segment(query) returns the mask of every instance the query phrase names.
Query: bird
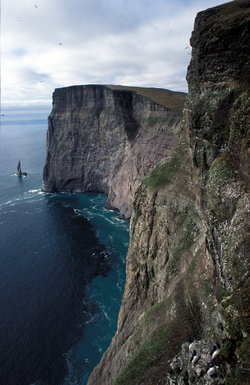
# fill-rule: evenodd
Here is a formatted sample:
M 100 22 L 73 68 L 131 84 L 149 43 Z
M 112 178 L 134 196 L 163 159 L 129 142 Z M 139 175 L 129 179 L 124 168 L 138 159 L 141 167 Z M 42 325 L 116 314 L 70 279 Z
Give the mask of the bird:
M 40 8 L 38 6 L 34 4 L 35 9 L 36 8 Z

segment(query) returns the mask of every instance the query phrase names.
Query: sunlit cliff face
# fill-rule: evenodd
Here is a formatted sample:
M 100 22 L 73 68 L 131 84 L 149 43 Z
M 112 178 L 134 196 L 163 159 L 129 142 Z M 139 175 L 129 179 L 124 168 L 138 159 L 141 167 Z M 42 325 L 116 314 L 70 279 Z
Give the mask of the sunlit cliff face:
M 58 191 L 83 192 L 88 191 L 108 193 L 107 207 L 117 209 L 126 218 L 130 218 L 132 209 L 132 198 L 143 177 L 163 158 L 170 156 L 176 143 L 177 135 L 180 125 L 185 94 L 161 89 L 149 89 L 130 87 L 108 86 L 96 86 L 81 86 L 64 88 L 56 90 L 53 97 L 53 109 L 49 119 L 49 127 L 47 137 L 47 158 L 44 170 L 44 190 L 53 192 Z

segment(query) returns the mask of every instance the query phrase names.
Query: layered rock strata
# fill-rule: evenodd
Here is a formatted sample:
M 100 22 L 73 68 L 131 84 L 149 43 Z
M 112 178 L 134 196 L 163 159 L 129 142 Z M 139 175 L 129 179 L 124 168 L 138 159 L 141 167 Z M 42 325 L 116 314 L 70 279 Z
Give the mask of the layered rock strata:
M 250 89 L 249 77 L 250 59 L 249 51 L 250 9 L 249 1 L 233 1 L 197 14 L 191 40 L 192 58 L 187 75 L 189 91 L 184 111 L 184 118 L 176 147 L 168 159 L 164 159 L 145 177 L 135 193 L 130 228 L 130 244 L 127 259 L 127 279 L 116 333 L 109 348 L 89 378 L 88 385 L 116 385 L 237 384 L 249 384 L 249 357 L 249 250 L 247 237 L 249 205 L 248 185 L 249 181 L 248 131 L 250 124 L 250 109 L 249 105 Z
M 87 85 L 56 89 L 53 95 L 53 109 L 49 117 L 49 126 L 47 136 L 47 157 L 44 169 L 44 190 L 50 192 L 84 192 L 88 191 L 108 193 L 108 207 L 118 209 L 123 216 L 127 218 L 131 217 L 131 198 L 142 179 L 162 158 L 170 156 L 176 143 L 176 139 L 180 124 L 185 94 L 161 89 L 147 89 L 131 87 Z

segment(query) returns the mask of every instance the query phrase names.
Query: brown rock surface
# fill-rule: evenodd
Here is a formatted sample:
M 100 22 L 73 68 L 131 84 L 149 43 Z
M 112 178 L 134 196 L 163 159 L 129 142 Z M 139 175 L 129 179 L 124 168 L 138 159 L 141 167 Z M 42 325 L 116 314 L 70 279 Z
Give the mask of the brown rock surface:
M 130 244 L 127 259 L 127 279 L 116 333 L 109 348 L 89 378 L 88 385 L 153 385 L 214 384 L 217 380 L 221 384 L 249 384 L 249 252 L 247 235 L 249 204 L 248 186 L 249 178 L 248 132 L 250 124 L 249 97 L 249 54 L 250 6 L 249 1 L 239 0 L 198 13 L 191 41 L 193 51 L 188 73 L 189 91 L 184 112 L 184 118 L 177 146 L 168 159 L 163 159 L 143 180 L 135 194 L 130 229 Z

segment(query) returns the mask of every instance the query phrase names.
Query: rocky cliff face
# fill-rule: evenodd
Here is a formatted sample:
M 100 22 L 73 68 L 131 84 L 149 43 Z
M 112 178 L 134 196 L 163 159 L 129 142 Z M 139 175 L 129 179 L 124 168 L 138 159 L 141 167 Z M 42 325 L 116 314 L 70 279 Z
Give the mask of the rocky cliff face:
M 249 204 L 248 187 L 248 143 L 247 136 L 250 124 L 249 50 L 250 8 L 249 0 L 232 2 L 197 14 L 191 41 L 193 49 L 191 62 L 188 71 L 189 92 L 184 111 L 184 118 L 176 147 L 168 159 L 164 158 L 142 181 L 135 193 L 130 231 L 130 244 L 127 259 L 127 279 L 116 333 L 109 348 L 89 378 L 88 385 L 101 384 L 112 385 L 240 384 L 248 384 L 250 367 L 249 356 L 249 258 L 247 238 Z
M 76 86 L 58 89 L 53 94 L 53 109 L 49 117 L 49 127 L 47 137 L 47 157 L 44 172 L 44 190 L 51 192 L 61 191 L 76 192 L 102 192 L 108 194 L 108 207 L 117 209 L 128 219 L 131 215 L 131 198 L 143 177 L 164 157 L 170 156 L 176 143 L 176 135 L 180 126 L 181 114 L 185 97 L 185 93 L 176 93 L 164 90 L 111 86 Z

